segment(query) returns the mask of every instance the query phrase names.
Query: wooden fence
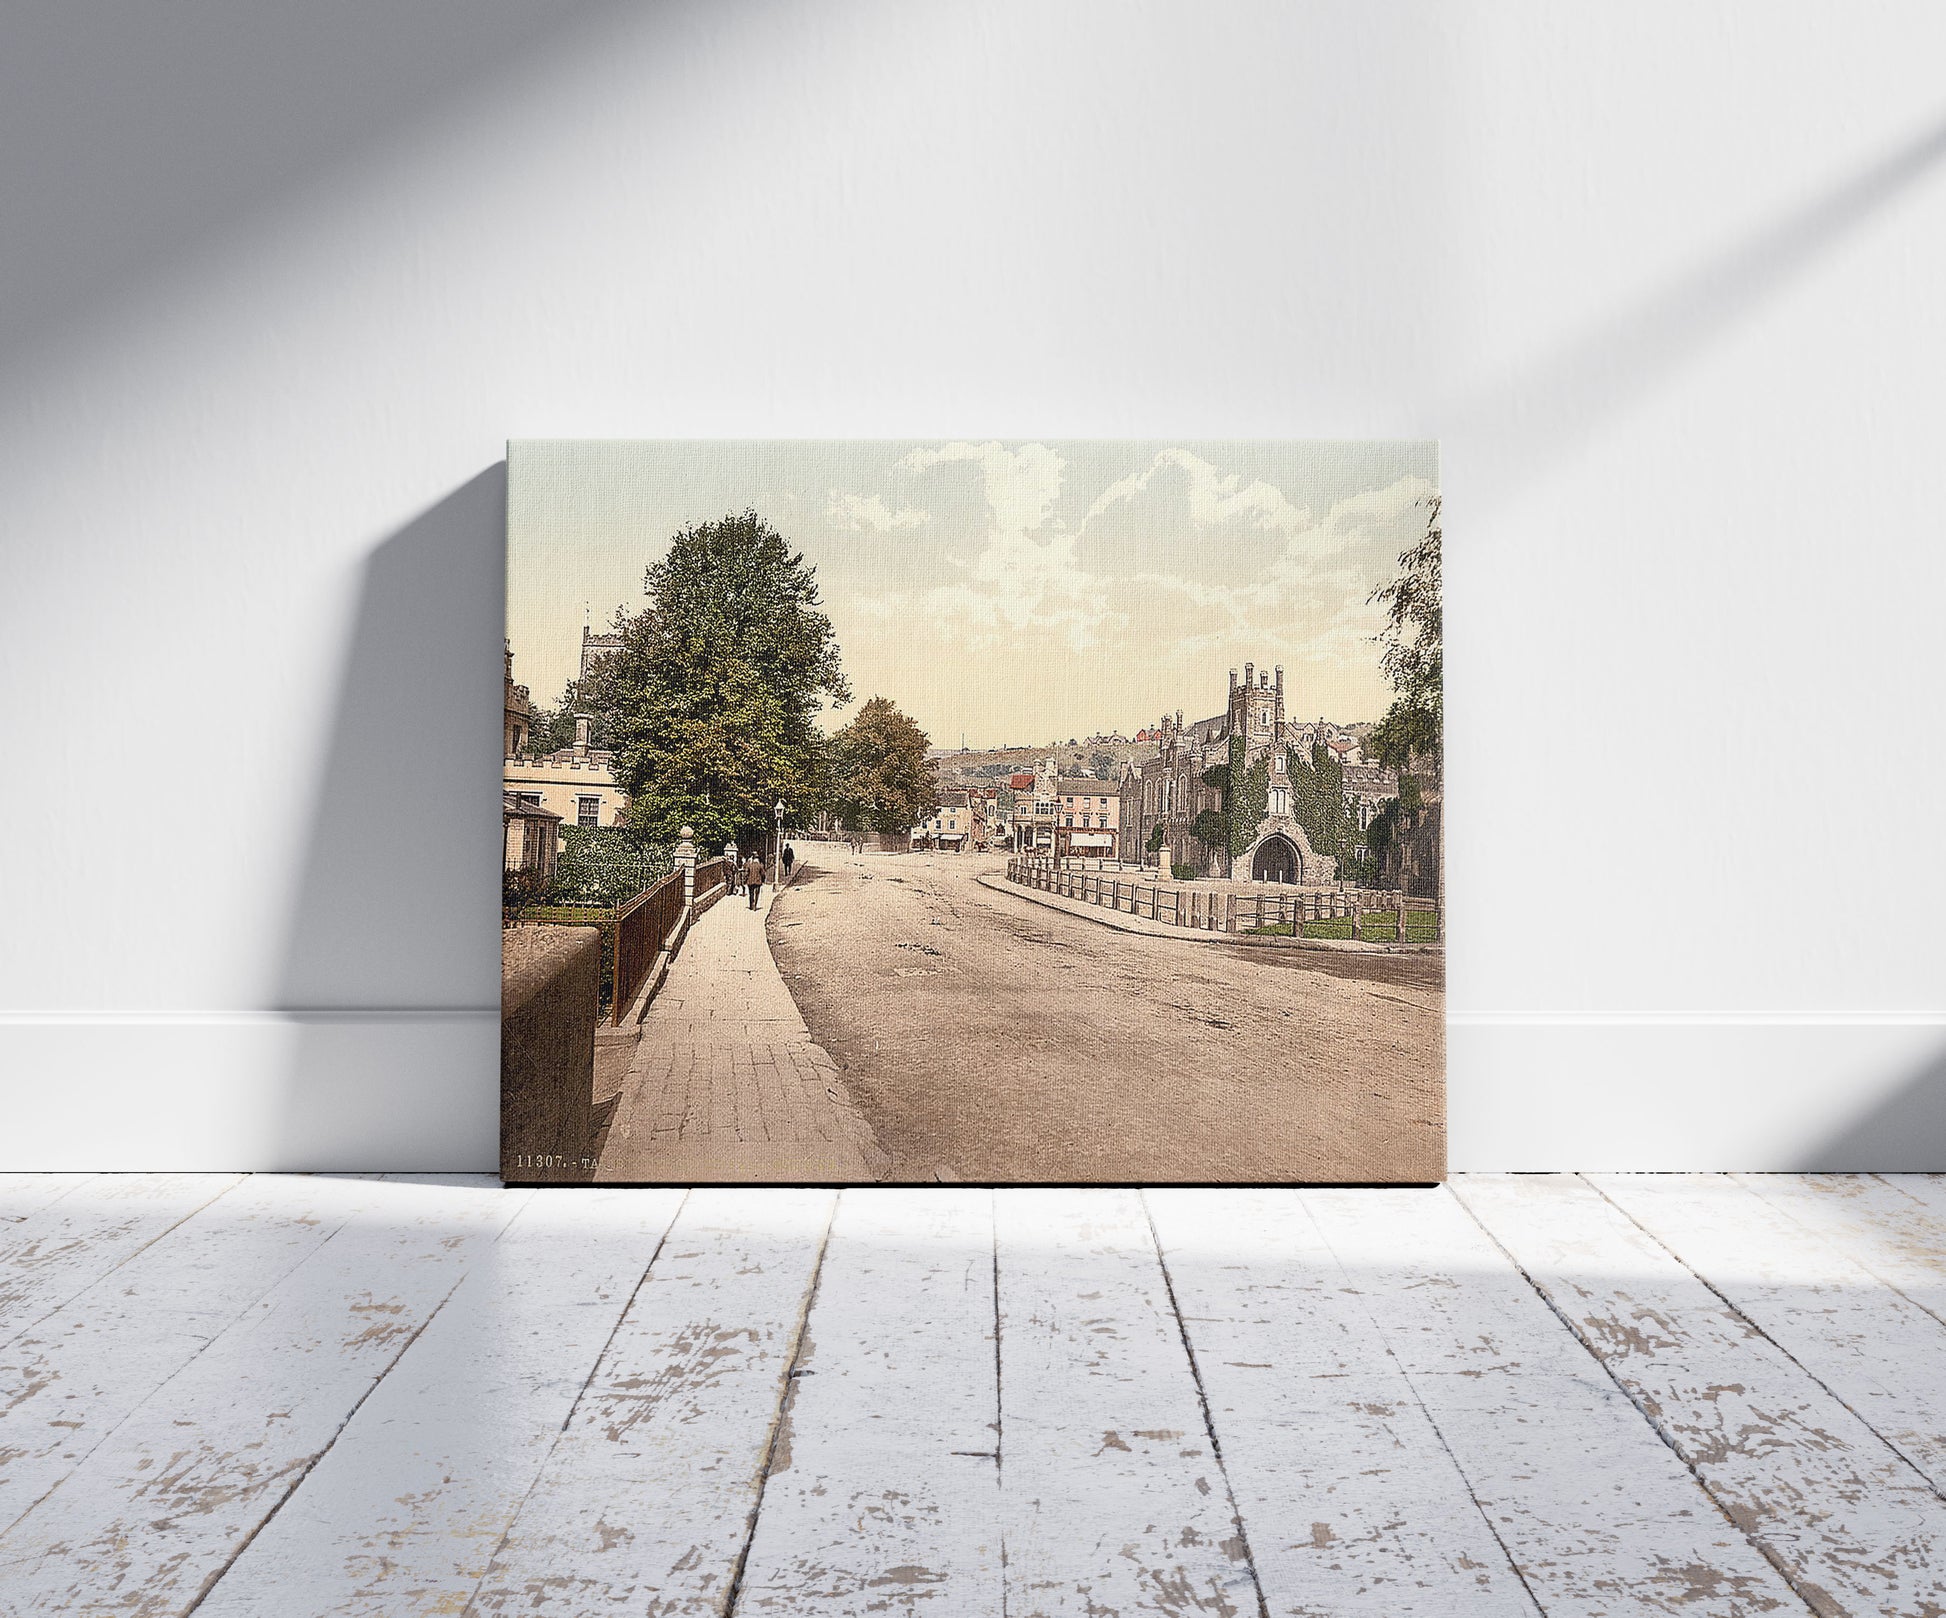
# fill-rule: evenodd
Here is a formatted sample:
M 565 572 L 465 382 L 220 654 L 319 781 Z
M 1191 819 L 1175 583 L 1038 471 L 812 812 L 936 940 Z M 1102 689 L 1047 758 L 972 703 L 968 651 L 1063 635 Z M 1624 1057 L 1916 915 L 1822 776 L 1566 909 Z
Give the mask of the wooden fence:
M 1011 859 L 1006 877 L 1016 884 L 1187 929 L 1238 934 L 1274 929 L 1305 937 L 1350 939 L 1376 943 L 1432 944 L 1441 941 L 1441 919 L 1436 907 L 1397 894 L 1349 888 L 1248 893 L 1130 881 L 1109 873 L 1058 867 L 1047 861 Z

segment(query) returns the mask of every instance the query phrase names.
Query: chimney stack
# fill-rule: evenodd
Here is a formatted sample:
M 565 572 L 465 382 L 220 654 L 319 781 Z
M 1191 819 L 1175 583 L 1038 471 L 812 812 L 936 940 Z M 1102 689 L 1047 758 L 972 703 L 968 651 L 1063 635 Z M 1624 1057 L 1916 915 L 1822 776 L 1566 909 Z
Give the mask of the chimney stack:
M 575 719 L 575 737 L 574 750 L 577 756 L 586 757 L 590 748 L 590 736 L 591 720 L 587 714 L 576 714 Z
M 1247 661 L 1244 667 L 1244 684 L 1247 688 L 1255 683 L 1255 664 Z
M 1238 672 L 1236 668 L 1232 667 L 1229 671 L 1229 689 L 1233 699 L 1238 685 Z
M 1281 693 L 1283 686 L 1283 670 L 1280 664 L 1275 669 L 1275 689 Z

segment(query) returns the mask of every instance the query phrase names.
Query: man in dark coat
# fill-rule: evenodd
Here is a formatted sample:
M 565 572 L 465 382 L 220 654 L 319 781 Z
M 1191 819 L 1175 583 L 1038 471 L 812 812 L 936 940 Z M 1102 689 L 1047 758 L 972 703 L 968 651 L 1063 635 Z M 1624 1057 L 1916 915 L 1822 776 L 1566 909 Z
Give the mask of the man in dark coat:
M 788 879 L 794 866 L 795 855 L 793 846 L 786 841 L 782 851 L 781 858 L 784 878 Z
M 749 908 L 754 911 L 758 908 L 759 900 L 765 876 L 765 868 L 762 860 L 754 851 L 744 862 L 742 876 L 749 902 Z

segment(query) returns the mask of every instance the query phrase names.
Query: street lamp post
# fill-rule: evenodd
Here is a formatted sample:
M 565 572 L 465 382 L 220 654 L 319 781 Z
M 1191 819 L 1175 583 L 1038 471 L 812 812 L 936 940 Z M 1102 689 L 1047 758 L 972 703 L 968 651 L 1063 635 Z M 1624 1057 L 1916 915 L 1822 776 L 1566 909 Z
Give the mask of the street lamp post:
M 786 806 L 780 798 L 774 806 L 775 832 L 773 851 L 773 887 L 781 885 L 782 877 L 782 827 Z

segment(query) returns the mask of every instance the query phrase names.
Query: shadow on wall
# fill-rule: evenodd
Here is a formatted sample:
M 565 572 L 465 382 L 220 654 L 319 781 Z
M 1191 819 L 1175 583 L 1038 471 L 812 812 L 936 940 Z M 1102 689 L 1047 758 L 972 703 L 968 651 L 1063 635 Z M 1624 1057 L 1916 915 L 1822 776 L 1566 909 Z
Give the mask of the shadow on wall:
M 328 5 L 266 6 L 259 0 L 181 0 L 163 7 L 94 0 L 26 0 L 7 9 L 8 49 L 0 55 L 0 201 L 8 221 L 5 307 L 0 313 L 0 365 L 89 321 L 103 302 L 221 252 L 230 234 L 343 170 L 380 163 L 398 139 L 431 122 L 451 103 L 576 42 L 578 26 L 624 13 L 617 0 L 475 0 L 397 5 L 391 0 L 334 0 Z
M 1475 446 L 1473 516 L 1511 498 L 1644 397 L 1661 388 L 1890 206 L 1904 199 L 1946 163 L 1946 118 L 1936 118 L 1895 149 L 1781 214 L 1766 226 L 1609 315 L 1569 342 L 1495 386 L 1451 402 L 1441 417 L 1450 423 L 1447 438 Z
M 1843 1126 L 1788 1167 L 1801 1172 L 1946 1172 L 1946 1049 L 1939 1049 L 1923 1060 L 1882 1103 Z
M 497 1146 L 498 886 L 492 852 L 500 833 L 499 695 L 504 614 L 505 462 L 473 477 L 381 544 L 367 560 L 273 996 L 292 1023 L 291 1054 L 271 1152 L 280 1168 L 490 1169 Z M 428 1160 L 426 1141 L 440 1142 L 437 1160 Z

